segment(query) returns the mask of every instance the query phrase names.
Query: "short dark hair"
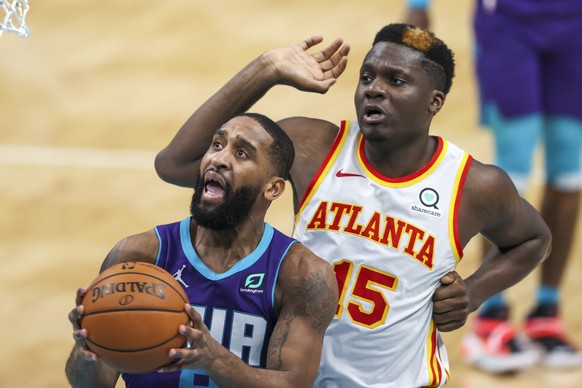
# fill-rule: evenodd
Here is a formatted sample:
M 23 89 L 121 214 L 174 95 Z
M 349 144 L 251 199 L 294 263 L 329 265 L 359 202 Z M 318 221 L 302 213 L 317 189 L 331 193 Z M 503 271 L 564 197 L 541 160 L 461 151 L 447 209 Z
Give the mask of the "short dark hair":
M 268 153 L 275 167 L 277 175 L 287 180 L 291 180 L 290 171 L 294 161 L 295 155 L 295 151 L 292 140 L 289 137 L 279 125 L 271 119 L 264 115 L 256 113 L 247 113 L 249 112 L 238 115 L 252 118 L 260 124 L 273 139 L 272 143 L 268 150 Z
M 450 90 L 455 69 L 454 54 L 444 42 L 435 36 L 433 32 L 425 30 L 413 25 L 401 23 L 392 23 L 382 28 L 376 35 L 373 44 L 373 46 L 380 42 L 389 42 L 394 43 L 408 47 L 422 53 L 425 59 L 422 64 L 429 75 L 442 90 L 446 95 Z

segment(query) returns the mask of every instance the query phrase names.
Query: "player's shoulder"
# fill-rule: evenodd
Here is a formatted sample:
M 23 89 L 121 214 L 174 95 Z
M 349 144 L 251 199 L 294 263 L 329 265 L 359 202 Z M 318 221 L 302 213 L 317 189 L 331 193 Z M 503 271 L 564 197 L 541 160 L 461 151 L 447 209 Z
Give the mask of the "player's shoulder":
M 319 316 L 318 320 L 327 322 L 325 328 L 334 315 L 338 300 L 338 290 L 337 281 L 332 266 L 301 243 L 295 243 L 290 247 L 281 267 L 278 282 L 278 291 L 283 303 L 300 304 L 317 302 L 324 306 L 330 307 L 318 311 Z
M 318 265 L 324 264 L 329 265 L 327 262 L 317 255 L 310 249 L 300 242 L 298 241 L 291 245 L 287 255 L 286 259 L 290 258 L 293 260 L 297 260 L 302 262 L 311 263 Z
M 311 276 L 315 274 L 318 274 L 326 278 L 334 278 L 334 274 L 332 266 L 325 260 L 301 243 L 298 242 L 291 245 L 285 257 L 281 271 L 283 275 L 290 274 L 304 276 Z
M 491 164 L 486 164 L 474 159 L 471 163 L 467 175 L 465 183 L 465 189 L 474 192 L 478 195 L 482 195 L 485 193 L 490 193 L 492 194 L 499 193 L 500 190 L 504 190 L 513 192 L 515 189 L 514 185 L 507 173 L 499 167 Z
M 113 265 L 130 261 L 142 261 L 150 263 L 155 263 L 159 248 L 159 240 L 154 229 L 152 229 L 147 231 L 127 236 L 121 239 L 110 251 L 102 264 L 101 271 Z
M 462 194 L 459 213 L 459 221 L 463 228 L 471 237 L 489 225 L 497 223 L 501 219 L 515 213 L 520 205 L 521 199 L 513 183 L 505 171 L 499 167 L 474 160 L 471 164 L 467 174 Z

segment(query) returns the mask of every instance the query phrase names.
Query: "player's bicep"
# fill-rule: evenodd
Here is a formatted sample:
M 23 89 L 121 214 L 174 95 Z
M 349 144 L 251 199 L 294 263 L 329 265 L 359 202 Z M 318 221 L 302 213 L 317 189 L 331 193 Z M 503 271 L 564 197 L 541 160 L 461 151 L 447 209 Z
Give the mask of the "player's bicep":
M 545 233 L 545 225 L 539 213 L 525 200 L 520 196 L 508 175 L 500 169 L 486 166 L 488 176 L 485 180 L 485 184 L 480 191 L 480 196 L 484 199 L 480 202 L 481 210 L 476 218 L 482 220 L 481 234 L 497 246 L 501 248 L 511 248 L 537 236 Z
M 269 343 L 267 362 L 267 369 L 282 370 L 292 372 L 300 385 L 312 383 L 319 365 L 324 334 L 335 313 L 338 299 L 337 283 L 331 266 L 320 259 L 313 256 L 313 260 L 319 261 L 314 267 L 304 263 L 288 263 L 287 268 L 281 271 L 283 277 L 278 284 L 281 289 L 281 307 L 278 319 Z M 306 266 L 311 268 L 306 271 Z
M 507 214 L 500 222 L 484 232 L 483 235 L 501 249 L 506 248 L 512 248 L 528 240 L 532 240 L 538 238 L 543 238 L 547 233 L 547 227 L 537 210 L 523 198 L 519 198 L 517 207 L 511 214 Z

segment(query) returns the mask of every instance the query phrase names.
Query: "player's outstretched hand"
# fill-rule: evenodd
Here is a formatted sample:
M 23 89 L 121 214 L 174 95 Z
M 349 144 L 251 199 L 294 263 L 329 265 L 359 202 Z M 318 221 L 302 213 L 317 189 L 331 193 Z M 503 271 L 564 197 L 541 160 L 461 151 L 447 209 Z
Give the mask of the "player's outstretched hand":
M 267 51 L 264 56 L 274 67 L 279 83 L 288 85 L 303 91 L 326 93 L 344 71 L 347 64 L 347 58 L 350 48 L 349 44 L 344 44 L 343 39 L 339 38 L 322 50 L 313 54 L 308 54 L 307 50 L 324 41 L 322 36 L 313 36 L 295 45 L 280 47 Z
M 441 285 L 435 291 L 433 295 L 433 319 L 438 329 L 443 332 L 453 331 L 463 326 L 467 319 L 469 312 L 469 298 L 465 282 L 457 272 L 453 271 L 444 275 L 441 279 Z
M 75 339 L 77 350 L 76 350 L 81 358 L 88 361 L 98 361 L 98 356 L 89 350 L 86 344 L 87 330 L 80 327 L 80 319 L 84 311 L 84 307 L 80 304 L 87 291 L 87 288 L 78 288 L 76 296 L 76 307 L 69 312 L 68 318 L 73 327 L 73 338 Z
M 190 304 L 186 304 L 185 309 L 191 320 L 192 326 L 181 325 L 178 332 L 187 338 L 188 348 L 175 348 L 170 350 L 169 354 L 176 362 L 167 365 L 158 369 L 158 372 L 169 372 L 184 369 L 202 369 L 207 370 L 214 360 L 220 357 L 221 352 L 226 350 L 223 346 L 213 339 L 207 327 L 203 322 L 201 317 Z

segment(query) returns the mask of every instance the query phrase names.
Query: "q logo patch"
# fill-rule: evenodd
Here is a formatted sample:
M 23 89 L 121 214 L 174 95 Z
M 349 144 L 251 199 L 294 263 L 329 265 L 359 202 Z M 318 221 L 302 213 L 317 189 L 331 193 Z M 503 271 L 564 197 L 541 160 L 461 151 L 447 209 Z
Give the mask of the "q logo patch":
M 419 199 L 422 204 L 427 207 L 431 207 L 436 209 L 439 210 L 438 206 L 437 205 L 439 201 L 439 195 L 436 190 L 435 190 L 431 188 L 425 188 L 420 192 L 419 197 Z

